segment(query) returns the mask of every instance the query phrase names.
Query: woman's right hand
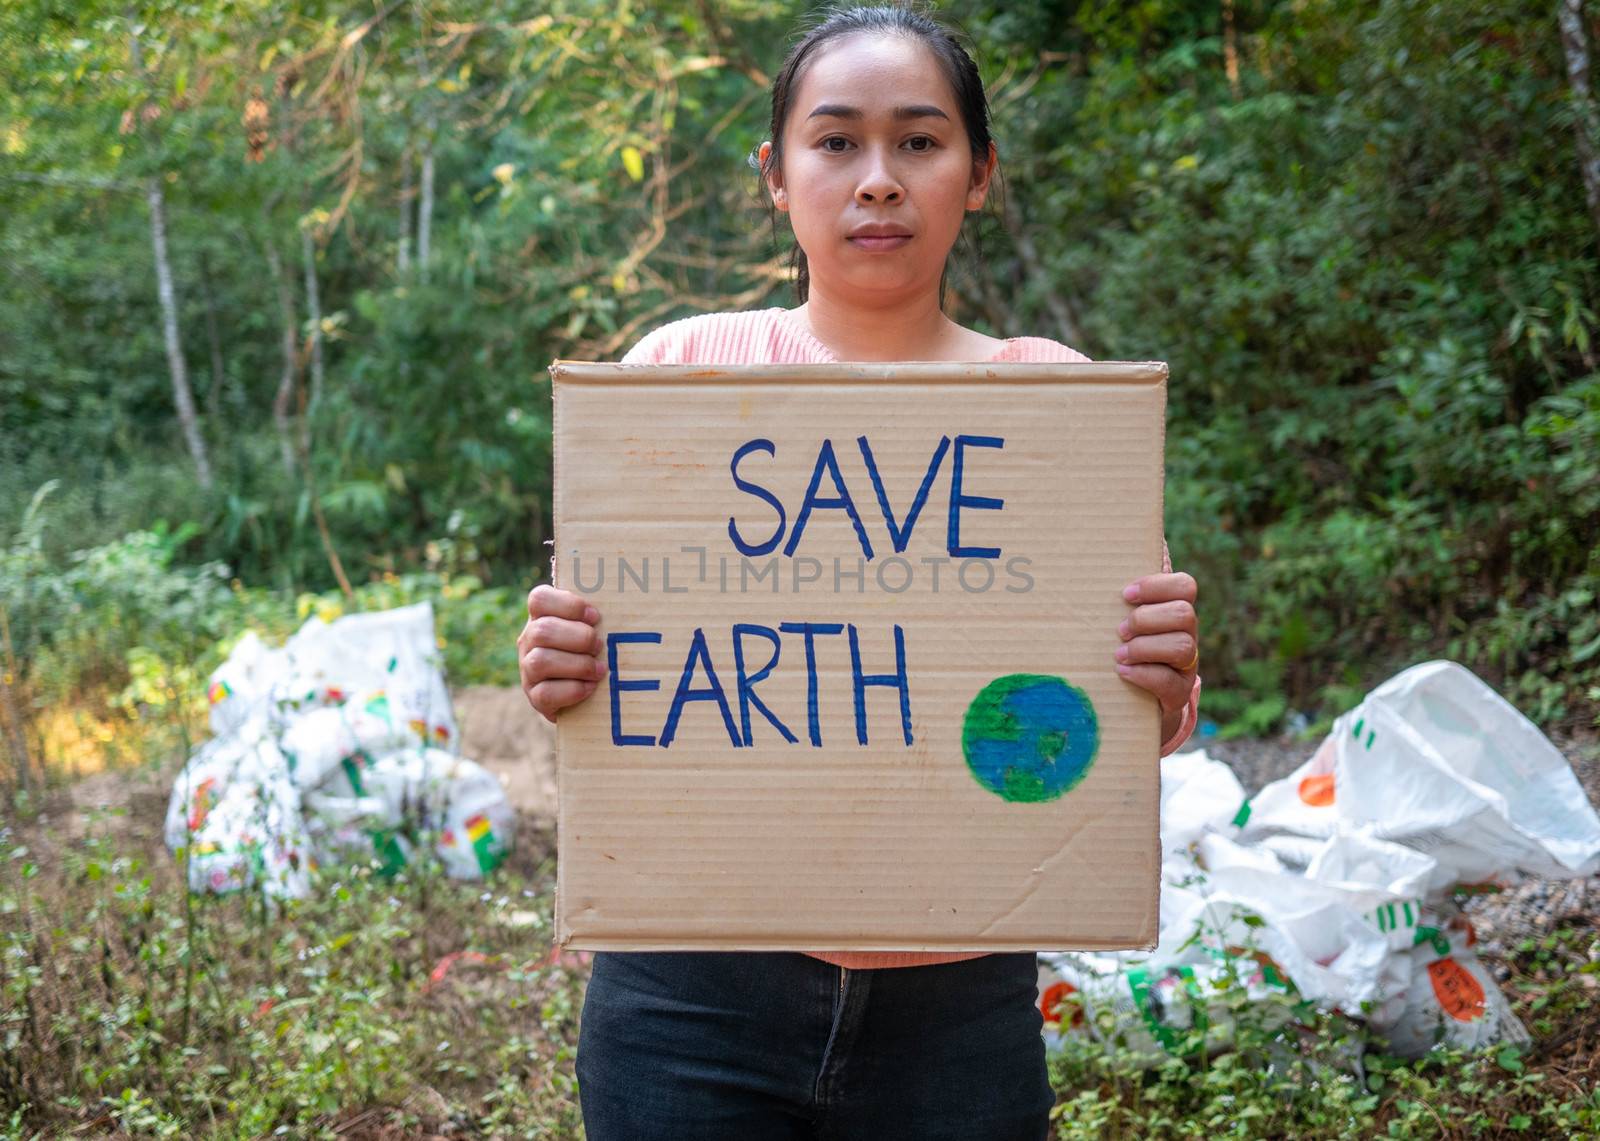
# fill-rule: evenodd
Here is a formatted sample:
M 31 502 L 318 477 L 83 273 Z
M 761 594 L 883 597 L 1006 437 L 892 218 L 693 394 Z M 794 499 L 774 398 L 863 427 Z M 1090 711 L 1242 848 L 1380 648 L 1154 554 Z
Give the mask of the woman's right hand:
M 580 702 L 591 694 L 607 670 L 602 654 L 603 641 L 596 627 L 600 617 L 598 610 L 580 595 L 541 583 L 528 596 L 529 618 L 517 640 L 522 690 L 533 708 L 554 724 L 557 711 Z

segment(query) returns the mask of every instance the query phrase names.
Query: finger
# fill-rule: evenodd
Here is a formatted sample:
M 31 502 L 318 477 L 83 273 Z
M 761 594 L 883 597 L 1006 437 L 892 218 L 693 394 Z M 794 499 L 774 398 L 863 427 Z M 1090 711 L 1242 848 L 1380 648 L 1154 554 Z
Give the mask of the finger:
M 567 679 L 543 681 L 532 687 L 525 689 L 531 706 L 553 723 L 559 710 L 579 703 L 595 691 L 596 683 L 591 681 L 584 682 Z
M 1156 697 L 1163 711 L 1169 711 L 1184 707 L 1189 699 L 1191 686 L 1186 676 L 1164 665 L 1118 665 L 1118 672 L 1121 677 Z
M 519 647 L 524 654 L 538 646 L 570 651 L 575 653 L 598 654 L 605 644 L 598 628 L 584 621 L 578 621 L 547 615 L 529 620 L 527 630 L 529 636 L 526 647 Z
M 1137 635 L 1182 632 L 1194 635 L 1197 631 L 1197 620 L 1194 606 L 1185 599 L 1169 602 L 1138 605 L 1119 626 L 1119 634 L 1125 640 Z
M 1118 663 L 1131 665 L 1144 664 L 1166 665 L 1180 672 L 1194 660 L 1197 642 L 1191 634 L 1181 632 L 1137 636 L 1117 647 L 1114 655 Z
M 1123 596 L 1126 601 L 1143 604 L 1183 600 L 1193 604 L 1197 596 L 1197 583 L 1191 575 L 1182 572 L 1145 576 L 1132 582 L 1124 589 Z
M 528 599 L 528 610 L 530 619 L 548 615 L 594 624 L 599 621 L 599 612 L 580 595 L 570 591 L 566 591 L 548 584 L 539 584 L 531 590 Z
M 559 679 L 597 680 L 605 675 L 606 663 L 595 656 L 544 647 L 536 647 L 522 658 L 525 684 L 536 684 L 546 680 Z

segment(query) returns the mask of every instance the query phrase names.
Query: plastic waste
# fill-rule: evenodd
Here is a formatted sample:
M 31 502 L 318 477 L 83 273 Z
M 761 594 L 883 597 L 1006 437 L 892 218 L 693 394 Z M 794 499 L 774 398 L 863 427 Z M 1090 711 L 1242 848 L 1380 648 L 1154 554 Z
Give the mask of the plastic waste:
M 173 784 L 164 831 L 170 849 L 187 854 L 191 890 L 221 892 L 257 889 L 273 897 L 306 895 L 318 868 L 364 862 L 389 875 L 412 863 L 421 848 L 434 851 L 448 875 L 478 879 L 502 862 L 514 843 L 516 816 L 497 777 L 456 753 L 458 732 L 437 654 L 431 605 L 425 604 L 347 616 L 330 623 L 312 617 L 281 648 L 271 648 L 250 631 L 209 679 L 210 717 L 215 736 L 195 751 Z
M 1154 952 L 1042 954 L 1041 1005 L 1053 1043 L 1079 1031 L 1157 1060 L 1185 1044 L 1224 1049 L 1232 1029 L 1221 991 L 1240 986 L 1286 1029 L 1310 1006 L 1364 1021 L 1401 1057 L 1416 1057 L 1442 1043 L 1471 1047 L 1528 1040 L 1528 1034 L 1475 954 L 1471 926 L 1453 900 L 1460 889 L 1510 884 L 1523 877 L 1574 878 L 1600 873 L 1600 820 L 1564 757 L 1535 726 L 1462 666 L 1444 661 L 1421 664 L 1388 680 L 1337 721 L 1328 736 L 1299 770 L 1247 799 L 1230 769 L 1199 751 L 1164 757 L 1161 770 L 1162 926 Z

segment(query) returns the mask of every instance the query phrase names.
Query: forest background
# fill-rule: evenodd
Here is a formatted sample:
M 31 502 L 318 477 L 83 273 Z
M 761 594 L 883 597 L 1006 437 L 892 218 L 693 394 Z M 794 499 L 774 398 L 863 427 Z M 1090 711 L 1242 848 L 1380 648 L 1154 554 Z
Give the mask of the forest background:
M 303 2 L 22 3 L 0 13 L 0 546 L 12 743 L 28 713 L 82 692 L 85 670 L 115 684 L 182 666 L 156 644 L 181 597 L 180 641 L 228 633 L 239 622 L 213 594 L 231 582 L 297 597 L 418 573 L 507 600 L 490 657 L 460 664 L 510 685 L 521 596 L 548 568 L 551 358 L 614 359 L 655 324 L 700 311 L 790 304 L 787 230 L 764 209 L 748 154 L 765 136 L 770 76 L 805 7 L 770 3 Z M 1600 374 L 1595 346 L 1600 130 L 1589 65 L 1598 25 L 1580 1 L 1058 0 L 942 8 L 973 38 L 989 86 L 1005 179 L 1003 203 L 967 228 L 951 278 L 950 315 L 996 335 L 1052 335 L 1098 358 L 1170 360 L 1167 531 L 1176 564 L 1202 581 L 1208 716 L 1236 731 L 1268 732 L 1294 714 L 1334 713 L 1403 664 L 1446 654 L 1481 672 L 1542 723 L 1593 719 L 1600 695 Z M 154 662 L 95 652 L 97 604 L 145 630 Z
M 317 615 L 432 600 L 451 687 L 513 686 L 525 594 L 549 567 L 552 358 L 614 359 L 656 324 L 698 312 L 792 304 L 787 229 L 764 209 L 749 155 L 765 136 L 770 79 L 808 5 L 747 0 L 514 4 L 504 0 L 4 0 L 0 19 L 0 1141 L 97 1130 L 142 1137 L 576 1136 L 580 1126 L 572 1062 L 585 965 L 549 952 L 552 836 L 525 821 L 515 854 L 488 885 L 354 868 L 280 915 L 256 895 L 195 896 L 159 836 L 172 775 L 207 729 L 206 677 L 247 628 L 276 640 Z M 1563 743 L 1592 794 L 1600 767 L 1600 109 L 1592 89 L 1597 0 L 955 0 L 937 10 L 970 34 L 989 88 L 1005 184 L 992 212 L 970 221 L 951 271 L 950 315 L 994 335 L 1051 335 L 1097 358 L 1171 362 L 1166 532 L 1176 563 L 1201 581 L 1205 724 L 1243 749 L 1277 733 L 1275 760 L 1292 765 L 1334 716 L 1401 667 L 1438 655 L 1464 661 Z M 1060 1138 L 1584 1136 L 1600 1130 L 1600 946 L 1587 885 L 1532 884 L 1480 922 L 1484 953 L 1536 1045 L 1351 1066 L 1350 1025 L 1297 1010 L 1300 1060 L 1241 990 L 1232 1052 L 1209 1057 L 1201 1033 L 1160 1066 L 1080 1040 L 1052 1062 Z M 514 738 L 535 721 L 513 690 Z

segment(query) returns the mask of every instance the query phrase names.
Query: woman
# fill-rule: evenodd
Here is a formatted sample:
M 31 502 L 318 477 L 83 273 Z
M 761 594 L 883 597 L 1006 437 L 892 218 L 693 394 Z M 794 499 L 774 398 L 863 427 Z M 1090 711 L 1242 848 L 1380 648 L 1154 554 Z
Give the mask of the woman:
M 586 1130 L 591 1141 L 800 1138 L 956 1138 L 989 1141 L 1043 1138 L 1054 1098 L 1046 1078 L 1032 953 L 1002 954 L 598 953 L 582 1016 L 577 1069 Z M 789 216 L 796 238 L 798 308 L 700 315 L 660 327 L 631 348 L 623 363 L 823 363 L 839 361 L 1066 361 L 1087 359 L 1066 345 L 1040 337 L 993 338 L 950 321 L 941 310 L 942 276 L 966 214 L 984 206 L 997 160 L 976 64 L 948 31 L 924 16 L 897 7 L 835 11 L 794 46 L 774 82 L 770 138 L 757 152 L 772 205 Z M 1157 696 L 1162 712 L 1163 755 L 1177 747 L 1193 727 L 1199 690 L 1195 583 L 1187 574 L 1161 573 L 1138 579 L 1123 594 L 1133 607 L 1111 645 L 1120 675 Z M 548 718 L 591 695 L 604 673 L 597 609 L 576 593 L 541 585 L 528 596 L 529 621 L 518 640 L 523 688 L 532 706 Z

